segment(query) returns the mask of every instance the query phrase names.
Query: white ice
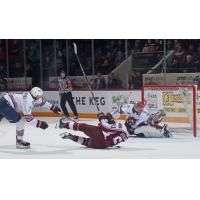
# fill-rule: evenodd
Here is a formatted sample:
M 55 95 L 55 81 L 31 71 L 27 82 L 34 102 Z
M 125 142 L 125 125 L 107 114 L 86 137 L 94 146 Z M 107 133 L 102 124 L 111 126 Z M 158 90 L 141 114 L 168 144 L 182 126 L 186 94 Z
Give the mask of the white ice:
M 25 135 L 24 139 L 31 142 L 31 149 L 22 150 L 15 148 L 15 124 L 10 124 L 4 119 L 0 124 L 0 158 L 68 158 L 72 159 L 79 158 L 99 158 L 103 159 L 120 158 L 178 158 L 200 158 L 200 138 L 193 138 L 192 135 L 174 135 L 174 138 L 167 139 L 165 138 L 151 138 L 147 139 L 141 138 L 131 138 L 126 142 L 120 144 L 120 148 L 113 148 L 100 150 L 98 149 L 90 149 L 82 146 L 69 140 L 62 140 L 58 134 L 69 130 L 55 129 L 55 125 L 58 119 L 54 118 L 41 118 L 50 124 L 50 127 L 45 131 L 37 128 L 26 125 L 25 131 Z M 97 120 L 87 119 L 82 119 L 79 121 L 92 124 L 97 124 Z M 76 132 L 76 134 L 83 134 L 79 132 Z

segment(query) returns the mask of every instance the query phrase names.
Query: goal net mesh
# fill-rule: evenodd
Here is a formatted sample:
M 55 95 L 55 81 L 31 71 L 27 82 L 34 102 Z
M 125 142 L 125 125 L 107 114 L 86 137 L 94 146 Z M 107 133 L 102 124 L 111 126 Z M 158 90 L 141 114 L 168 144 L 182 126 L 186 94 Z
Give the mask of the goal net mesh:
M 143 86 L 142 91 L 142 101 L 146 101 L 146 105 L 150 113 L 155 113 L 156 111 L 161 109 L 165 111 L 166 115 L 165 121 L 169 124 L 171 130 L 178 134 L 192 134 L 196 137 L 199 128 L 198 124 L 199 118 L 197 87 L 194 85 L 157 85 L 155 86 L 151 85 Z

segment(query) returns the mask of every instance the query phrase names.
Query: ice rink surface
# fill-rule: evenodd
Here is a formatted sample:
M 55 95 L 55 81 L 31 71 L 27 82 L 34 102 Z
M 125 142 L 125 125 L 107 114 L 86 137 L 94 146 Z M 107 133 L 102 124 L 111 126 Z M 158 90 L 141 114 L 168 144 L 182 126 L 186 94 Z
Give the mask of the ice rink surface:
M 39 118 L 46 121 L 51 125 L 46 131 L 26 125 L 25 131 L 25 135 L 24 139 L 31 143 L 31 149 L 24 150 L 15 148 L 15 124 L 11 124 L 4 120 L 0 123 L 0 158 L 33 158 L 52 159 L 50 158 L 59 159 L 84 159 L 82 158 L 118 159 L 136 158 L 141 159 L 147 158 L 151 159 L 156 158 L 200 158 L 200 138 L 195 138 L 191 135 L 184 136 L 177 134 L 173 136 L 175 137 L 169 139 L 165 138 L 129 138 L 127 142 L 120 144 L 120 148 L 101 149 L 90 149 L 77 144 L 70 140 L 64 140 L 60 138 L 59 133 L 65 132 L 65 130 L 68 131 L 67 129 L 55 129 L 55 125 L 57 121 L 57 118 Z M 83 122 L 91 124 L 97 124 L 97 120 L 87 119 L 82 119 L 78 122 Z M 80 131 L 75 134 L 82 135 Z

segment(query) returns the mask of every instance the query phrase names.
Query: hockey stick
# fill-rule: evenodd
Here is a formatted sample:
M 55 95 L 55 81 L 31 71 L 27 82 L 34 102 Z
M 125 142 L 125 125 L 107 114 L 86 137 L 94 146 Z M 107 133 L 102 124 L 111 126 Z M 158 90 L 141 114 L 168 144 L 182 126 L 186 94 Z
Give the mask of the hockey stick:
M 95 97 L 90 84 L 88 79 L 83 68 L 79 58 L 78 55 L 77 51 L 77 47 L 76 43 L 73 43 L 74 48 L 74 52 L 76 56 L 78 62 L 80 66 L 82 72 L 85 78 L 89 89 L 92 95 L 93 100 L 94 98 L 95 105 L 99 113 L 99 110 L 100 112 L 99 106 L 98 106 L 96 101 L 95 98 Z

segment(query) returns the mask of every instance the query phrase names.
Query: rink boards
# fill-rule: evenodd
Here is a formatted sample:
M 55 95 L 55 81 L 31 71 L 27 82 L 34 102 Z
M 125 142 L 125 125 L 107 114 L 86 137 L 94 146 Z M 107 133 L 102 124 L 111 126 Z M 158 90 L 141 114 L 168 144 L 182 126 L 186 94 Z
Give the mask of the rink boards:
M 122 90 L 112 91 L 104 90 L 106 91 L 101 90 L 103 91 L 94 91 L 94 96 L 95 94 L 96 101 L 99 106 L 99 107 L 102 112 L 109 112 L 111 111 L 113 107 L 117 107 L 123 103 L 124 99 L 128 99 L 128 102 L 139 101 L 141 100 L 141 91 L 139 90 Z M 97 109 L 96 108 L 90 92 L 91 91 L 73 91 L 73 94 L 74 102 L 77 108 L 79 115 L 80 118 L 96 118 Z M 167 122 L 183 123 L 187 123 L 189 122 L 187 117 L 182 108 L 177 108 L 177 109 L 173 106 L 168 106 L 168 107 L 164 109 L 167 109 L 167 116 L 165 120 Z M 45 96 L 47 100 L 51 103 L 58 105 L 59 105 L 60 101 L 59 95 L 57 91 L 45 91 Z M 50 111 L 43 108 L 34 108 L 33 113 L 34 116 L 45 117 L 55 117 L 58 115 L 56 115 Z M 69 111 L 70 116 L 73 116 L 70 109 L 68 104 L 66 104 Z M 197 109 L 197 117 L 199 117 L 200 111 L 200 109 Z M 125 116 L 121 115 L 120 119 L 125 119 Z M 198 98 L 200 95 L 199 90 L 198 92 Z M 158 105 L 157 109 L 161 109 Z
M 113 107 L 117 107 L 123 103 L 125 99 L 128 99 L 128 102 L 139 101 L 141 100 L 141 91 L 139 90 L 125 90 L 109 91 L 105 90 L 105 91 L 101 90 L 103 91 L 94 91 L 94 96 L 95 94 L 96 101 L 99 106 L 100 110 L 103 112 L 109 112 L 111 111 Z M 74 102 L 76 106 L 79 113 L 79 117 L 82 118 L 96 118 L 97 109 L 96 108 L 90 92 L 91 91 L 73 91 L 73 94 Z M 169 106 L 164 109 L 167 109 L 167 116 L 165 121 L 167 122 L 184 123 L 188 123 L 188 119 L 183 109 L 181 108 L 174 109 L 174 106 Z M 59 105 L 59 96 L 57 91 L 46 91 L 45 94 L 46 97 L 49 102 L 54 104 Z M 48 117 L 55 117 L 55 115 L 50 111 L 44 110 L 46 109 L 36 108 L 33 113 L 35 116 Z M 69 110 L 70 114 L 70 116 L 73 116 L 69 107 L 68 104 L 66 104 Z M 121 115 L 120 119 L 125 119 L 125 116 Z M 200 113 L 199 108 L 196 112 Z M 158 105 L 157 109 L 161 109 Z M 198 95 L 199 97 L 199 92 Z

